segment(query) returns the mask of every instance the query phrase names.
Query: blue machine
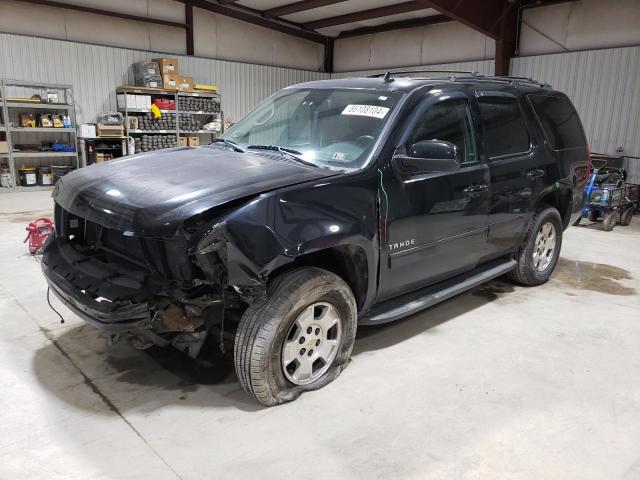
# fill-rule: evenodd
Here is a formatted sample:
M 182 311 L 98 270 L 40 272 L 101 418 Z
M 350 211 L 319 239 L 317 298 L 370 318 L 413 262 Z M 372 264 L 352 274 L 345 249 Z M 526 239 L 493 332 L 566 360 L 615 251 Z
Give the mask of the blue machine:
M 583 217 L 595 222 L 601 217 L 603 221 L 603 230 L 610 231 L 615 226 L 618 213 L 620 217 L 620 224 L 624 226 L 629 224 L 639 201 L 640 186 L 631 184 L 625 182 L 626 172 L 620 168 L 603 166 L 593 171 L 585 188 L 585 197 L 587 201 L 583 211 Z

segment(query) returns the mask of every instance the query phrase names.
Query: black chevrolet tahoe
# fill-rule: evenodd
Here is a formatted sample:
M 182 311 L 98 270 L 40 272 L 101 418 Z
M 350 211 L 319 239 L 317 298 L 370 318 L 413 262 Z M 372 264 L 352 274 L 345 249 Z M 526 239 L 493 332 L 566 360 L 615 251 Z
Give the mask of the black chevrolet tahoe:
M 524 286 L 546 283 L 558 260 L 564 230 L 580 217 L 591 158 L 580 120 L 567 95 L 528 79 L 463 75 L 432 78 L 411 78 L 387 74 L 383 77 L 319 81 L 290 86 L 271 96 L 210 145 L 145 153 L 81 169 L 60 179 L 54 190 L 56 232 L 47 242 L 41 267 L 52 291 L 75 314 L 113 338 L 128 337 L 136 348 L 172 345 L 196 359 L 207 345 L 233 352 L 237 376 L 244 389 L 260 403 L 273 406 L 296 398 L 301 392 L 318 389 L 335 379 L 348 363 L 359 324 L 377 325 L 405 317 L 505 273 Z

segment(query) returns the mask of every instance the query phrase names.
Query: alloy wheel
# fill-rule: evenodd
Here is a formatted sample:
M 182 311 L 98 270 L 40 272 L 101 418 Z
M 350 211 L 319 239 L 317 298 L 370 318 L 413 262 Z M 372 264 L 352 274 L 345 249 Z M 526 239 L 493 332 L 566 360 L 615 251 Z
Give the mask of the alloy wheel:
M 334 306 L 325 302 L 316 302 L 305 308 L 294 321 L 288 332 L 282 349 L 281 358 L 282 368 L 287 379 L 297 385 L 305 385 L 313 382 L 322 376 L 330 367 L 338 352 L 342 333 L 340 317 Z
M 543 271 L 550 265 L 554 257 L 556 242 L 556 229 L 552 222 L 545 222 L 540 228 L 537 234 L 534 246 L 533 257 L 533 264 L 536 270 Z

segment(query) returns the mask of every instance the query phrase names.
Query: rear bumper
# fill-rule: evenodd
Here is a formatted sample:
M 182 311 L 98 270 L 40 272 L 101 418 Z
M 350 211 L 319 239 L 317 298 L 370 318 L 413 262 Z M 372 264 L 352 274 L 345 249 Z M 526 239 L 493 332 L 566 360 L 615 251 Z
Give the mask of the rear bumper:
M 81 284 L 96 283 L 100 280 L 88 276 L 82 272 L 59 251 L 57 241 L 53 240 L 47 245 L 41 266 L 44 275 L 52 291 L 61 302 L 74 313 L 88 323 L 101 330 L 110 334 L 123 333 L 129 331 L 151 328 L 151 320 L 148 302 L 135 303 L 130 301 L 98 301 L 84 290 L 73 283 L 68 278 L 74 278 Z

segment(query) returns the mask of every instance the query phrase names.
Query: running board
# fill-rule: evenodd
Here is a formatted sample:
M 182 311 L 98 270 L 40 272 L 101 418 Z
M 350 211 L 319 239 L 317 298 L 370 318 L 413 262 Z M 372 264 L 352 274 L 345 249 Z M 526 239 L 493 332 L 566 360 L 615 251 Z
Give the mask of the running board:
M 358 321 L 360 325 L 367 325 L 381 324 L 397 320 L 423 310 L 463 292 L 504 274 L 515 268 L 517 264 L 516 260 L 511 259 L 474 273 L 460 281 L 455 278 L 430 287 L 383 302 L 368 315 Z

